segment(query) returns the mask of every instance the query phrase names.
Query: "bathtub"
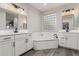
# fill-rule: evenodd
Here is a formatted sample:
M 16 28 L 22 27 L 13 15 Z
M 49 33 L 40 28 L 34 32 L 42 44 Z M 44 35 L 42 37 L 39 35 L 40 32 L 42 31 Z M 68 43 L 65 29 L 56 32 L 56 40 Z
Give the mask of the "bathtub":
M 32 34 L 33 41 L 34 49 L 37 50 L 49 49 L 54 48 L 58 48 L 58 39 L 54 36 L 52 36 L 56 33 L 44 32 L 36 32 Z

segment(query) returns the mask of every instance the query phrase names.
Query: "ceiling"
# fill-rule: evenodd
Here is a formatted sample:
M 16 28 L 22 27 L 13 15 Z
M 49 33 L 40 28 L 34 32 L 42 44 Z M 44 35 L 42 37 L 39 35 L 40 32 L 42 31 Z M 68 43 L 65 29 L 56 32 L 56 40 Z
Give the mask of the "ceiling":
M 47 4 L 43 3 L 30 3 L 30 5 L 41 11 L 45 11 L 50 10 L 54 8 L 58 7 L 64 4 L 65 3 L 45 3 Z

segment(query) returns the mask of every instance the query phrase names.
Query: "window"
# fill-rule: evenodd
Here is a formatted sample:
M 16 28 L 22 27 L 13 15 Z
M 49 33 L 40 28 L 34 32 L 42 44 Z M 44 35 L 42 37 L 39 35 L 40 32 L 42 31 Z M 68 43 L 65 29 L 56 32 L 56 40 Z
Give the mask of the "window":
M 42 27 L 42 31 L 57 31 L 57 14 L 55 13 L 50 13 L 52 14 L 43 15 L 42 18 L 41 22 L 42 24 L 41 23 Z

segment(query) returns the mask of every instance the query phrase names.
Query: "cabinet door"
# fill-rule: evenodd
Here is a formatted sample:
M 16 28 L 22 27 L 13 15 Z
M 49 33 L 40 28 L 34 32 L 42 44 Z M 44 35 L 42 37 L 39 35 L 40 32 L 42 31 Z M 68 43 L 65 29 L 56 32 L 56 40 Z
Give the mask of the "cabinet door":
M 77 40 L 78 42 L 77 48 L 79 51 L 79 36 Z
M 9 43 L 4 43 L 1 45 L 0 46 L 0 56 L 13 56 L 14 54 L 14 50 L 13 43 L 11 42 L 7 42 Z
M 66 34 L 64 33 L 60 33 L 58 34 L 59 42 L 59 46 L 67 47 L 66 46 Z
M 70 48 L 76 49 L 77 47 L 77 35 L 75 34 L 67 34 L 67 47 Z
M 29 50 L 33 48 L 33 42 L 31 34 L 29 34 L 28 37 L 27 46 L 27 50 Z
M 26 43 L 26 38 L 22 38 L 24 37 L 20 38 L 19 38 L 15 40 L 15 55 L 20 55 L 25 52 L 26 52 L 27 48 L 26 50 L 27 46 L 26 45 L 27 41 Z
M 66 46 L 66 37 L 64 36 L 60 36 L 59 39 L 59 46 L 67 47 Z

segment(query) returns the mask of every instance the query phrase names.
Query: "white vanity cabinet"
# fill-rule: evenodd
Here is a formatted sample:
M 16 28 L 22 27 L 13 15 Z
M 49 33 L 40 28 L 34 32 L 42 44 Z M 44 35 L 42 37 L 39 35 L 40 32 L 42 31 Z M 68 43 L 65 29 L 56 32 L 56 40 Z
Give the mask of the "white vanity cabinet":
M 59 33 L 58 37 L 59 41 L 59 46 L 66 47 L 67 43 L 66 41 L 66 37 L 65 33 Z
M 15 35 L 15 55 L 20 55 L 24 53 L 33 48 L 33 43 L 31 34 L 25 33 L 26 34 L 21 34 Z
M 59 33 L 59 46 L 70 48 L 75 49 L 77 49 L 77 39 L 78 37 L 76 33 L 62 32 L 64 33 Z
M 78 36 L 77 39 L 77 45 L 78 43 L 77 47 L 78 51 L 79 49 L 79 34 L 76 36 Z
M 33 48 L 33 44 L 32 35 L 30 32 L 28 35 L 27 33 L 28 39 L 27 46 L 27 50 L 29 50 Z
M 19 35 L 15 35 L 15 55 L 20 55 L 25 52 L 27 51 L 27 43 L 28 41 L 27 34 L 17 34 Z
M 12 36 L 4 36 L 0 37 L 0 56 L 13 56 L 14 54 L 14 43 L 13 45 L 14 41 L 14 37 Z
M 4 36 L 6 35 L 0 36 L 0 56 L 15 56 L 13 55 L 17 56 L 22 54 L 33 48 L 33 43 L 31 34 L 27 33 L 21 33 L 19 34 L 17 33 L 13 35 L 8 35 Z
M 67 42 L 67 46 L 68 48 L 77 49 L 77 37 L 78 37 L 76 33 L 68 33 L 67 36 L 67 40 L 66 38 Z
M 79 51 L 79 40 L 78 38 L 78 43 L 77 48 Z

